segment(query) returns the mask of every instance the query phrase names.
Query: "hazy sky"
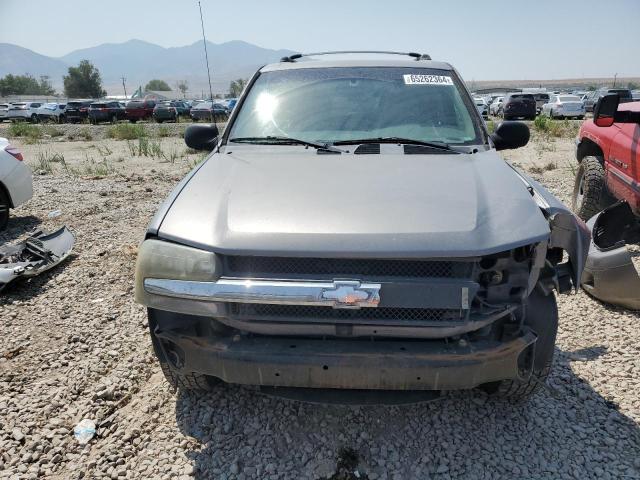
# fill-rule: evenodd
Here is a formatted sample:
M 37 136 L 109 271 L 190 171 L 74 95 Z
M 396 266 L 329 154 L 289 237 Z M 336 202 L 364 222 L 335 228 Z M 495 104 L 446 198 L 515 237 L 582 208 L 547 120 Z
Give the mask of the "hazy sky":
M 243 40 L 266 48 L 286 48 L 298 51 L 361 49 L 416 51 L 428 53 L 435 59 L 448 61 L 456 66 L 466 80 L 509 79 L 548 79 L 603 76 L 640 76 L 640 0 L 540 0 L 536 1 L 502 0 L 442 0 L 438 1 L 400 0 L 385 2 L 370 0 L 238 0 L 230 1 L 202 0 L 207 38 L 216 44 L 231 40 Z M 167 47 L 190 44 L 202 38 L 196 0 L 0 0 L 0 42 L 14 43 L 46 55 L 61 56 L 75 49 L 138 38 Z

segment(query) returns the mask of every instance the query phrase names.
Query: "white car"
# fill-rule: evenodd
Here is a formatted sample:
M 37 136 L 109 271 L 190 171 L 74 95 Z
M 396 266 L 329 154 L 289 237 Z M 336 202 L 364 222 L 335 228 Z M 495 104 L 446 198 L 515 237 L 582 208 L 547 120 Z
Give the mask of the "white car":
M 494 116 L 498 116 L 501 110 L 502 105 L 504 100 L 503 96 L 496 98 L 490 105 L 490 114 Z
M 0 103 L 0 122 L 1 122 L 5 119 L 6 119 L 10 104 L 2 103 Z
M 580 98 L 580 97 L 572 95 L 553 95 L 548 102 L 542 106 L 541 114 L 546 115 L 552 118 L 557 118 L 574 117 L 579 119 L 583 119 L 585 115 L 585 106 Z
M 488 117 L 488 107 L 487 103 L 484 98 L 480 97 L 474 97 L 474 102 L 479 113 L 483 118 L 487 119 Z
M 7 225 L 9 217 L 9 208 L 15 208 L 31 199 L 33 195 L 33 186 L 31 170 L 23 162 L 23 158 L 20 151 L 8 143 L 7 139 L 0 137 L 0 230 L 4 230 Z
M 37 122 L 37 109 L 42 106 L 42 102 L 16 102 L 11 104 L 7 114 L 7 118 L 13 121 L 20 120 L 30 121 L 34 123 Z
M 63 123 L 65 119 L 66 104 L 51 103 L 47 103 L 36 109 L 36 116 L 38 121 L 53 121 L 57 123 Z

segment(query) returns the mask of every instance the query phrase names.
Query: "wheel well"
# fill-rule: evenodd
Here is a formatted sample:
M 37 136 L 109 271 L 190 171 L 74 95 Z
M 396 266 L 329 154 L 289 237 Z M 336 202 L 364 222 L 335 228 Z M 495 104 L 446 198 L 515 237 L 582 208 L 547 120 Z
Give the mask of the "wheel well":
M 604 155 L 599 145 L 593 141 L 587 138 L 583 138 L 580 143 L 576 154 L 578 161 L 581 161 L 584 157 L 589 156 L 594 156 L 600 158 L 602 163 Z
M 1 181 L 0 184 L 0 196 L 2 196 L 8 200 L 9 206 L 11 208 L 15 208 L 11 197 L 8 191 L 5 186 Z

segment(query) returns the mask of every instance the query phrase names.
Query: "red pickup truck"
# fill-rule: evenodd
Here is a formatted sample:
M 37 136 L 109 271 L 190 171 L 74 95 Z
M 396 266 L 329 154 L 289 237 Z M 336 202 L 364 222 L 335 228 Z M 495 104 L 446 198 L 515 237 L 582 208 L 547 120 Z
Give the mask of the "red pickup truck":
M 631 102 L 618 105 L 619 100 L 617 95 L 607 95 L 605 102 L 610 113 L 606 114 L 604 107 L 600 109 L 600 115 L 595 115 L 593 120 L 587 120 L 582 124 L 577 141 L 576 157 L 579 163 L 573 195 L 573 209 L 582 219 L 587 220 L 617 200 L 626 200 L 634 214 L 640 216 L 640 102 Z
M 582 288 L 593 296 L 605 302 L 640 311 L 640 269 L 635 266 L 629 246 L 633 244 L 640 246 L 640 102 L 621 103 L 617 94 L 600 97 L 594 109 L 594 119 L 583 122 L 577 141 L 576 157 L 580 163 L 576 177 L 573 199 L 573 210 L 586 221 L 592 233 L 589 251 L 581 279 Z

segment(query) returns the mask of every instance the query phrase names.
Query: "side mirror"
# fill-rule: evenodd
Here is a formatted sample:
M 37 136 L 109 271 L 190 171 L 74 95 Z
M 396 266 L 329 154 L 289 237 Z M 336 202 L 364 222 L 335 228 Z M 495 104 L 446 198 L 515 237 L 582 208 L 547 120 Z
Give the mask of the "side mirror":
M 196 124 L 188 126 L 185 132 L 184 137 L 186 145 L 191 148 L 198 150 L 203 150 L 212 151 L 217 145 L 219 133 L 217 126 L 214 124 Z
M 610 127 L 614 122 L 620 99 L 618 94 L 607 94 L 598 100 L 594 108 L 594 124 L 599 127 Z
M 516 149 L 524 146 L 528 143 L 530 136 L 530 132 L 527 125 L 518 121 L 505 121 L 500 123 L 490 137 L 496 149 L 497 150 Z

